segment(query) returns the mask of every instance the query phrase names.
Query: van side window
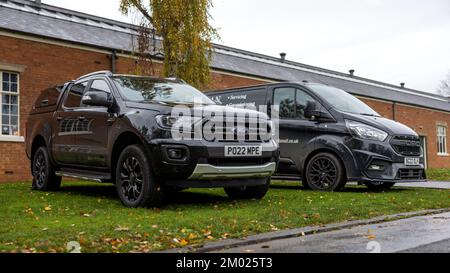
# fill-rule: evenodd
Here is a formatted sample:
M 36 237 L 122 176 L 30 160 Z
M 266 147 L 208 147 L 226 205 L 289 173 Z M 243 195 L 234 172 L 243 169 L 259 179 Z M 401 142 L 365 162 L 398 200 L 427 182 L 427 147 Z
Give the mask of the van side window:
M 70 108 L 77 108 L 81 106 L 81 103 L 82 97 L 87 86 L 87 82 L 81 82 L 83 83 L 79 83 L 72 86 L 68 94 L 64 103 L 64 106 Z
M 311 111 L 316 109 L 309 109 L 307 108 L 312 108 L 315 106 L 316 100 L 304 91 L 300 90 L 297 89 L 296 102 L 296 118 L 299 119 L 306 120 L 305 113 L 306 112 Z
M 291 119 L 296 117 L 295 108 L 296 107 L 295 103 L 296 89 L 294 88 L 278 88 L 274 90 L 274 104 L 275 106 L 279 106 L 279 114 L 280 118 L 287 118 L 287 119 L 291 118 Z

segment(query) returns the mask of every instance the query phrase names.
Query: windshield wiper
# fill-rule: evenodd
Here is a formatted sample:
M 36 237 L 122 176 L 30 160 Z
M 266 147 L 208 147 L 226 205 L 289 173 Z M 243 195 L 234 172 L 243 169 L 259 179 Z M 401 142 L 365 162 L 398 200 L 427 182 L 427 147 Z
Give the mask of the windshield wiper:
M 360 113 L 360 115 L 372 117 L 381 117 L 379 115 L 364 113 Z

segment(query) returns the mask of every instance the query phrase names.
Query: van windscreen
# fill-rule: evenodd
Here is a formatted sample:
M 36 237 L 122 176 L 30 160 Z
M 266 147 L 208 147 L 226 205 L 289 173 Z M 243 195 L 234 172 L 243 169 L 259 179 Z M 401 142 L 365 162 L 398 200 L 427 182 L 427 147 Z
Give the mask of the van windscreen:
M 352 95 L 343 90 L 325 85 L 312 84 L 307 86 L 312 89 L 315 93 L 321 97 L 331 105 L 334 109 L 344 112 L 372 116 L 381 116 L 366 104 Z

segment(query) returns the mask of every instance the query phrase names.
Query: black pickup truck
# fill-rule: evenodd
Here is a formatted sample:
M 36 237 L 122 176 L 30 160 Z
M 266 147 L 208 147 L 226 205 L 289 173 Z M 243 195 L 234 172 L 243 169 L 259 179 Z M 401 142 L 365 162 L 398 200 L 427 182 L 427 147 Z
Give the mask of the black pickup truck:
M 114 183 L 122 203 L 129 207 L 160 206 L 169 193 L 188 188 L 202 188 L 223 187 L 230 198 L 263 198 L 269 188 L 271 175 L 275 172 L 279 156 L 279 146 L 273 138 L 271 121 L 265 114 L 249 110 L 242 110 L 217 105 L 198 90 L 178 79 L 163 79 L 125 75 L 114 75 L 110 72 L 96 72 L 57 87 L 44 90 L 36 101 L 26 126 L 26 152 L 31 161 L 34 190 L 57 190 L 60 186 L 62 176 L 80 179 Z M 198 130 L 220 115 L 237 119 L 230 123 L 215 123 L 209 131 L 214 137 L 208 137 L 204 134 L 197 135 Z M 256 131 L 249 128 L 249 119 L 256 119 L 266 129 Z M 183 115 L 174 116 L 175 109 L 182 110 Z M 244 117 L 247 122 L 237 122 L 238 117 Z

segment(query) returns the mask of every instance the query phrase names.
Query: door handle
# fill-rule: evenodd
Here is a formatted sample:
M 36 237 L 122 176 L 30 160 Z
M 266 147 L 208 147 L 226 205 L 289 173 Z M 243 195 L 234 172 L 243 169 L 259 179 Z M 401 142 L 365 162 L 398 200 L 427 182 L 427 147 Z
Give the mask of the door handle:
M 56 118 L 58 122 L 63 120 L 63 117 L 59 116 Z
M 83 121 L 87 119 L 83 116 L 79 116 L 78 119 L 79 121 Z

